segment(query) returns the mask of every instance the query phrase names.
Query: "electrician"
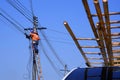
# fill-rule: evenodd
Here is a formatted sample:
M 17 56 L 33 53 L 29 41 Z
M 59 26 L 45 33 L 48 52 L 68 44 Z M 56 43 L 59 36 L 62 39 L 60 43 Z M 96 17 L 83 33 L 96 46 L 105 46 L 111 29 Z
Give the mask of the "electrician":
M 31 31 L 30 35 L 27 35 L 25 32 L 26 38 L 33 40 L 32 41 L 32 47 L 34 52 L 38 54 L 38 46 L 40 38 L 38 34 L 34 29 L 33 31 Z

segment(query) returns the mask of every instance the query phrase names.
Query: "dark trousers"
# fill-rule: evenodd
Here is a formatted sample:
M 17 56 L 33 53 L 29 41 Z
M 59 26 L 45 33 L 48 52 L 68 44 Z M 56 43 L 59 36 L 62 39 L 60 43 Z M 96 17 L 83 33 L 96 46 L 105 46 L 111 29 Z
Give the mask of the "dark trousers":
M 33 52 L 34 51 L 36 52 L 34 53 L 38 53 L 38 47 L 39 41 L 32 41 Z

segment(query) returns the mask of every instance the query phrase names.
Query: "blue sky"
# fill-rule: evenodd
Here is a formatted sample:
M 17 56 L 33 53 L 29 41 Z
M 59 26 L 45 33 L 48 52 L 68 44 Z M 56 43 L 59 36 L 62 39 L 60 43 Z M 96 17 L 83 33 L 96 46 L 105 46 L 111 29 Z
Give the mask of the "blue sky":
M 68 65 L 68 69 L 70 70 L 76 67 L 86 67 L 85 64 L 84 60 L 81 55 L 69 34 L 65 28 L 63 24 L 64 21 L 67 21 L 71 27 L 71 28 L 77 37 L 93 37 L 93 33 L 89 24 L 83 5 L 81 0 L 58 0 L 60 1 L 54 0 L 51 1 L 47 0 L 34 0 L 33 3 L 33 8 L 34 14 L 38 17 L 40 25 L 47 28 L 47 29 L 43 31 L 52 46 L 64 63 Z M 8 22 L 2 17 L 0 15 L 0 23 L 1 27 L 0 31 L 1 37 L 0 44 L 0 64 L 1 62 L 0 69 L 0 80 L 26 80 L 28 76 L 29 72 L 27 71 L 26 67 L 29 61 L 30 56 L 29 49 L 29 42 L 22 33 L 18 31 L 15 27 Z M 42 68 L 44 79 L 45 80 L 61 80 L 63 76 L 59 76 L 54 70 L 51 66 L 48 60 L 44 54 L 42 50 L 43 46 L 39 46 L 40 51 L 40 55 Z M 30 22 L 20 13 L 14 8 L 5 1 L 7 0 L 1 0 L 0 3 L 0 8 L 1 8 L 5 11 L 13 18 L 26 28 L 31 27 L 33 26 L 31 22 Z M 47 43 L 45 41 L 44 37 L 40 33 L 41 41 L 40 41 L 44 46 L 44 48 L 46 52 L 50 58 L 54 63 L 54 64 L 58 69 L 59 72 L 63 68 L 59 63 L 53 54 Z M 109 2 L 110 6 L 110 11 L 119 11 L 119 5 L 115 5 L 120 1 L 116 0 L 118 2 L 113 1 Z M 30 8 L 30 4 L 29 0 L 19 0 L 28 10 L 32 10 Z M 89 44 L 85 42 L 81 42 L 82 46 L 84 44 Z M 93 13 L 95 12 L 94 7 L 91 12 Z M 93 6 L 92 1 L 88 4 L 92 4 L 91 5 L 92 8 Z M 112 9 L 113 5 L 116 8 Z M 92 43 L 90 44 L 95 44 L 96 43 Z

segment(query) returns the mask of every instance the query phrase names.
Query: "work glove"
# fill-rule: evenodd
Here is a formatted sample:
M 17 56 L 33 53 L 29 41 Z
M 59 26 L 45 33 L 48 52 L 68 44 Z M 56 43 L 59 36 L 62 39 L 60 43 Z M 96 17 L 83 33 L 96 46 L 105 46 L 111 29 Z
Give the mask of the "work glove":
M 25 33 L 24 33 L 27 39 L 30 39 L 30 36 Z

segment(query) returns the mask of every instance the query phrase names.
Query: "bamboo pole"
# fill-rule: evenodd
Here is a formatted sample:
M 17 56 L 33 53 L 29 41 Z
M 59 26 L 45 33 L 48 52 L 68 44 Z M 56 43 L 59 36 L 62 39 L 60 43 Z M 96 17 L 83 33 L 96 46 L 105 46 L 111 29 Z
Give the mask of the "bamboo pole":
M 107 27 L 108 41 L 106 43 L 108 42 L 108 45 L 106 45 L 108 48 L 107 47 L 108 51 L 107 49 L 108 53 L 109 58 L 113 59 L 112 58 L 113 56 L 112 49 L 112 42 L 111 37 L 110 33 L 111 35 L 110 22 L 109 15 L 108 2 L 107 0 L 103 0 L 103 4 L 105 17 L 106 27 Z M 109 59 L 111 63 L 111 67 L 113 64 L 112 60 Z
M 95 25 L 93 20 L 92 17 L 88 4 L 87 0 L 82 0 L 85 10 L 87 14 L 88 19 L 90 23 L 92 29 L 95 37 L 97 39 L 99 38 L 98 33 L 97 33 Z M 96 40 L 98 45 L 100 46 L 101 45 L 99 41 L 98 40 Z M 100 47 L 100 51 L 103 52 L 101 48 Z M 103 61 L 106 62 L 106 61 L 107 60 Z M 107 63 L 104 64 L 107 65 Z M 104 57 L 104 59 L 105 59 L 105 58 Z
M 94 22 L 92 18 L 92 17 L 88 4 L 87 0 L 82 0 L 83 4 L 87 14 L 88 19 L 90 23 L 92 29 L 94 33 L 96 40 L 98 37 L 98 36 L 95 26 Z
M 103 32 L 103 34 L 105 41 L 106 46 L 109 59 L 110 65 L 110 66 L 114 65 L 112 63 L 111 54 L 111 50 L 109 50 L 109 45 L 107 35 L 107 33 L 105 29 L 104 24 L 103 18 L 101 13 L 102 13 L 100 8 L 100 4 L 99 4 L 98 0 L 94 0 L 94 3 L 96 11 L 98 15 L 98 18 L 100 22 L 100 26 Z
M 105 47 L 103 34 L 101 33 L 103 33 L 101 29 L 99 24 L 95 25 L 98 27 L 98 32 L 100 41 L 98 42 L 100 42 L 101 50 L 101 51 L 105 64 L 108 65 L 107 54 Z
M 77 47 L 81 53 L 85 60 L 88 67 L 89 66 L 90 67 L 91 66 L 90 63 L 87 58 L 85 54 L 84 53 L 84 52 L 81 47 L 75 36 L 67 22 L 65 20 L 64 25 L 68 31 L 75 43 Z

